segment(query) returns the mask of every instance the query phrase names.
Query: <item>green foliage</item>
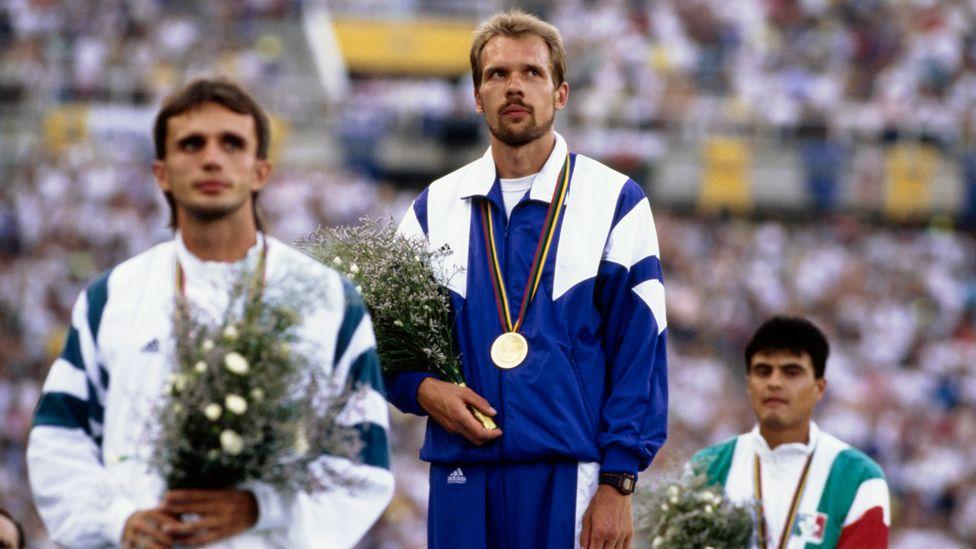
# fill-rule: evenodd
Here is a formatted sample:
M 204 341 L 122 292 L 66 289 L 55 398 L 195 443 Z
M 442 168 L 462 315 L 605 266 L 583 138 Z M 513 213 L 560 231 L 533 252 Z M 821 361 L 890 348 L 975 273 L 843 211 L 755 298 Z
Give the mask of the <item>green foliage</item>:
M 720 486 L 709 486 L 704 475 L 688 475 L 674 481 L 661 483 L 649 490 L 639 490 L 635 496 L 636 528 L 640 536 L 653 548 L 682 549 L 729 549 L 750 547 L 753 536 L 753 512 L 750 506 L 732 504 L 724 495 Z

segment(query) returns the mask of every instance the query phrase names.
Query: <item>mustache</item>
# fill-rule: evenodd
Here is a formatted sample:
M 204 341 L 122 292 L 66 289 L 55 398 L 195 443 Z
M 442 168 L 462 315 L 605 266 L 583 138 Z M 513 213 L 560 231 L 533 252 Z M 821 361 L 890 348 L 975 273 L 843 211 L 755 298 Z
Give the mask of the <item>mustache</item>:
M 507 102 L 499 109 L 499 113 L 503 113 L 510 108 L 514 106 L 517 106 L 522 108 L 529 112 L 530 114 L 534 112 L 533 108 L 527 105 L 519 99 L 515 99 Z

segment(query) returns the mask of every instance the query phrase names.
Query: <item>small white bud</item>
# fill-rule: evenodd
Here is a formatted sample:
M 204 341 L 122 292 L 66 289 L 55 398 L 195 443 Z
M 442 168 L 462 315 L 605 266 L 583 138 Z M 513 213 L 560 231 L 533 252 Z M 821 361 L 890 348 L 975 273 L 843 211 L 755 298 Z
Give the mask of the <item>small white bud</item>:
M 214 342 L 210 339 L 205 339 L 203 342 L 202 347 L 204 351 L 209 351 L 213 349 L 214 347 Z
M 212 421 L 219 419 L 222 413 L 222 409 L 220 405 L 215 403 L 211 403 L 204 408 L 203 412 L 206 417 Z
M 338 256 L 336 256 L 333 260 L 333 264 L 337 266 L 341 266 L 343 263 L 342 259 Z
M 354 274 L 358 274 L 360 271 L 359 267 L 354 263 L 352 263 L 349 269 L 350 273 Z
M 234 341 L 240 336 L 237 329 L 234 325 L 229 325 L 224 329 L 223 334 L 224 338 L 230 341 Z
M 244 445 L 244 441 L 242 437 L 232 430 L 224 430 L 221 433 L 219 438 L 222 450 L 229 455 L 238 455 L 243 451 Z
M 263 399 L 264 393 L 263 389 L 259 388 L 253 388 L 250 392 L 251 399 L 255 401 L 259 401 Z
M 243 375 L 249 371 L 249 366 L 247 361 L 243 356 L 236 352 L 232 352 L 225 355 L 224 362 L 226 368 L 233 373 Z
M 243 397 L 233 394 L 228 394 L 225 398 L 225 407 L 231 412 L 238 415 L 245 413 L 248 407 L 247 402 Z
M 203 373 L 206 371 L 207 367 L 206 363 L 203 360 L 196 362 L 193 368 L 195 372 L 199 373 Z

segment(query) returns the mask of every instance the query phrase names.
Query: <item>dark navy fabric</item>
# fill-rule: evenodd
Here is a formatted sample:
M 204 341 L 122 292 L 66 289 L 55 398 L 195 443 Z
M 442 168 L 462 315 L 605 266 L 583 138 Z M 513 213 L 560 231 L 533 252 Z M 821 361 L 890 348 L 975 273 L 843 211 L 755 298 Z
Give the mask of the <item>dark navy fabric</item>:
M 428 547 L 432 549 L 505 549 L 572 548 L 575 544 L 577 477 L 578 466 L 575 462 L 561 461 L 510 464 L 470 464 L 432 465 L 430 471 L 430 492 L 428 522 Z

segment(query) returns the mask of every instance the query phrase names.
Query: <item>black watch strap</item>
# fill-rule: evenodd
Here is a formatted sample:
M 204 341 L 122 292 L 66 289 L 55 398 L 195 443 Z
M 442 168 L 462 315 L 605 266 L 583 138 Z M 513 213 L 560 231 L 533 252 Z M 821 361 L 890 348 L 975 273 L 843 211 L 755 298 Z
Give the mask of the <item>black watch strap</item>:
M 636 476 L 628 473 L 608 473 L 601 472 L 599 475 L 599 484 L 608 485 L 614 487 L 621 495 L 629 495 L 634 492 L 636 485 Z

